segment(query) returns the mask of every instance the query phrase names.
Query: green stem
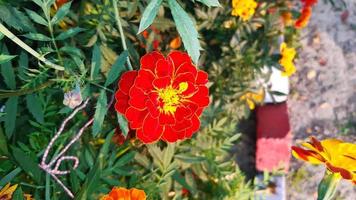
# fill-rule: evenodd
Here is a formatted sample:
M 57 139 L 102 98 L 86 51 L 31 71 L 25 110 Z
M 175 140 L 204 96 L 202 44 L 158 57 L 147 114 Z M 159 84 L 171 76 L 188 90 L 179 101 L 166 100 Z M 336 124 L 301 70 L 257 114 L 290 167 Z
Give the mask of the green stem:
M 49 32 L 50 32 L 51 39 L 57 54 L 60 64 L 63 65 L 63 61 L 61 55 L 60 55 L 58 47 L 55 40 L 53 30 L 53 26 L 51 22 L 50 18 L 47 18 Z
M 0 99 L 5 98 L 7 98 L 15 96 L 20 96 L 33 93 L 37 91 L 41 90 L 50 86 L 55 82 L 50 80 L 40 85 L 35 88 L 28 89 L 16 90 L 11 90 L 0 94 Z
M 127 46 L 124 33 L 121 22 L 120 18 L 119 13 L 117 2 L 117 0 L 113 0 L 114 12 L 117 25 L 117 27 L 118 27 L 121 39 L 123 48 L 125 50 L 127 50 Z M 127 57 L 127 61 L 129 69 L 129 70 L 133 70 L 133 68 L 130 61 L 129 57 Z
M 21 40 L 10 31 L 1 23 L 0 24 L 0 32 L 10 39 L 19 46 L 35 57 L 39 60 L 41 61 L 51 68 L 62 71 L 64 71 L 64 67 L 61 66 L 53 63 L 49 61 L 43 56 L 41 55 Z
M 341 178 L 339 174 L 332 173 L 326 172 L 323 178 L 318 187 L 318 196 L 317 200 L 332 200 L 334 197 L 336 193 L 338 182 L 339 184 L 340 178 Z

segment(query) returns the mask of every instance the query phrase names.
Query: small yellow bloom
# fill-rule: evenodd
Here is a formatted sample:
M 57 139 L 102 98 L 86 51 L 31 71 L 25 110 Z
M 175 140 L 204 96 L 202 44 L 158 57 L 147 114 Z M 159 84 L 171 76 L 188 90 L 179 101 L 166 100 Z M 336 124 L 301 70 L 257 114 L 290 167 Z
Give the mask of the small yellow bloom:
M 16 189 L 18 185 L 17 184 L 12 186 L 11 187 L 9 182 L 7 185 L 0 190 L 0 200 L 11 200 L 12 198 L 12 196 Z
M 282 75 L 285 76 L 290 76 L 296 72 L 296 68 L 293 62 L 294 58 L 296 54 L 296 50 L 293 48 L 288 48 L 286 44 L 286 43 L 283 42 L 280 46 L 280 50 L 281 58 L 279 61 L 280 65 L 283 66 L 284 70 L 282 71 Z
M 311 141 L 300 144 L 307 149 L 294 146 L 292 148 L 292 155 L 298 159 L 306 161 L 313 164 L 324 164 L 331 173 L 337 174 L 341 177 L 352 182 L 356 185 L 356 144 L 348 143 L 335 139 L 328 139 L 321 141 L 319 141 L 313 137 L 311 137 Z
M 263 102 L 264 98 L 264 91 L 263 89 L 257 92 L 247 92 L 240 97 L 240 101 L 246 101 L 247 104 L 250 109 L 250 110 L 254 110 L 256 104 L 261 104 Z
M 232 3 L 232 15 L 241 17 L 243 21 L 247 21 L 254 15 L 257 4 L 254 0 L 233 0 Z

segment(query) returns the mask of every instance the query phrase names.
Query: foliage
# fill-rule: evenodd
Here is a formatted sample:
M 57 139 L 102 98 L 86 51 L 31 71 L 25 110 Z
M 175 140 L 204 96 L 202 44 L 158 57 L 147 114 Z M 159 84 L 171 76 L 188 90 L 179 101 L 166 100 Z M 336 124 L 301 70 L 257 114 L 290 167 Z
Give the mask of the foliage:
M 71 1 L 60 6 L 53 0 L 28 0 L 26 1 L 0 1 L 0 17 L 1 23 L 39 54 L 37 59 L 24 50 L 24 45 L 18 46 L 1 34 L 0 46 L 1 50 L 0 60 L 1 70 L 0 107 L 4 106 L 0 114 L 0 188 L 10 182 L 19 184 L 17 193 L 30 193 L 37 199 L 64 199 L 68 198 L 58 184 L 41 170 L 38 165 L 45 148 L 58 129 L 61 123 L 72 111 L 62 103 L 64 94 L 79 85 L 83 99 L 90 99 L 89 106 L 71 120 L 63 135 L 59 137 L 49 157 L 54 157 L 82 126 L 94 116 L 93 127 L 85 131 L 79 142 L 73 146 L 67 154 L 77 156 L 81 161 L 78 168 L 71 173 L 60 177 L 61 181 L 71 189 L 77 199 L 96 199 L 110 191 L 113 186 L 144 189 L 149 199 L 250 199 L 253 191 L 234 161 L 229 156 L 230 149 L 238 140 L 236 126 L 241 118 L 247 116 L 246 106 L 237 98 L 247 91 L 261 88 L 254 80 L 259 77 L 262 66 L 273 66 L 278 68 L 279 50 L 278 39 L 283 35 L 288 43 L 295 46 L 298 35 L 298 31 L 291 27 L 281 28 L 280 11 L 289 9 L 283 1 L 260 1 L 254 17 L 246 22 L 237 17 L 232 17 L 230 1 L 220 0 L 179 1 L 175 0 L 127 1 L 107 0 Z M 111 106 L 119 77 L 125 71 L 139 68 L 140 56 L 155 49 L 167 54 L 170 50 L 168 43 L 179 35 L 182 39 L 184 47 L 198 67 L 205 70 L 209 73 L 211 101 L 210 107 L 204 112 L 200 131 L 191 139 L 173 144 L 160 143 L 145 145 L 135 140 L 127 140 L 122 146 L 112 142 L 113 130 L 119 127 L 127 136 L 128 132 L 127 122 L 122 116 L 117 114 Z M 72 165 L 64 164 L 60 169 L 70 169 Z M 154 44 L 156 40 L 161 40 L 157 49 Z M 278 12 L 270 11 L 278 8 Z

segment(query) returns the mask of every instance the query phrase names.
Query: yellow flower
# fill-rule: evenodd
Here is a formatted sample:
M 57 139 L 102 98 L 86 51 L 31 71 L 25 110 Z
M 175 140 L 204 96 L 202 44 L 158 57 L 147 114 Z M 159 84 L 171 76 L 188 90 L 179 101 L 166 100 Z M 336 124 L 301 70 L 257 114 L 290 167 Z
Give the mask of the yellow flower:
M 254 0 L 232 0 L 232 15 L 241 17 L 243 21 L 247 21 L 248 20 L 254 15 L 257 4 Z
M 251 111 L 255 109 L 255 104 L 259 104 L 263 102 L 264 98 L 264 91 L 263 89 L 257 92 L 247 92 L 240 97 L 240 101 L 246 101 L 247 104 Z
M 7 185 L 0 190 L 0 200 L 11 200 L 12 198 L 12 196 L 16 189 L 18 185 L 17 184 L 12 186 L 11 187 L 9 182 Z
M 306 161 L 313 164 L 324 164 L 331 173 L 338 174 L 339 176 L 356 184 L 356 144 L 348 143 L 335 139 L 328 139 L 321 141 L 319 141 L 313 137 L 311 137 L 311 141 L 300 144 L 307 149 L 304 149 L 299 147 L 293 146 L 292 151 L 293 156 L 298 159 Z
M 283 66 L 284 70 L 282 71 L 282 75 L 285 76 L 290 76 L 296 72 L 296 68 L 293 62 L 294 58 L 296 54 L 296 50 L 293 48 L 288 48 L 286 44 L 286 43 L 283 42 L 280 46 L 280 50 L 281 58 L 279 61 L 280 65 Z

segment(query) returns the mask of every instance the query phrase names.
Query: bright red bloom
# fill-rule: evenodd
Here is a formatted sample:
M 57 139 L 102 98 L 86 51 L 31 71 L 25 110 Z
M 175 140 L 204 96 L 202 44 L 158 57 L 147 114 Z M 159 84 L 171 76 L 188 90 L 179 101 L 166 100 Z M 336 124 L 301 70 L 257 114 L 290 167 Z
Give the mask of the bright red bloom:
M 295 23 L 295 27 L 299 29 L 303 28 L 307 26 L 311 17 L 312 12 L 312 8 L 309 6 L 305 7 L 304 7 L 302 11 L 300 16 Z
M 177 51 L 171 52 L 166 58 L 160 53 L 155 51 L 147 54 L 141 58 L 141 68 L 137 71 L 128 71 L 123 74 L 119 82 L 119 88 L 115 95 L 116 97 L 115 109 L 126 117 L 129 123 L 131 129 L 136 130 L 136 137 L 144 143 L 150 143 L 155 142 L 161 139 L 168 142 L 173 142 L 189 138 L 200 128 L 200 122 L 199 118 L 203 110 L 209 103 L 209 92 L 206 86 L 208 79 L 207 73 L 196 68 L 187 54 Z
M 304 5 L 304 7 L 313 6 L 319 1 L 317 0 L 301 0 L 301 1 Z

